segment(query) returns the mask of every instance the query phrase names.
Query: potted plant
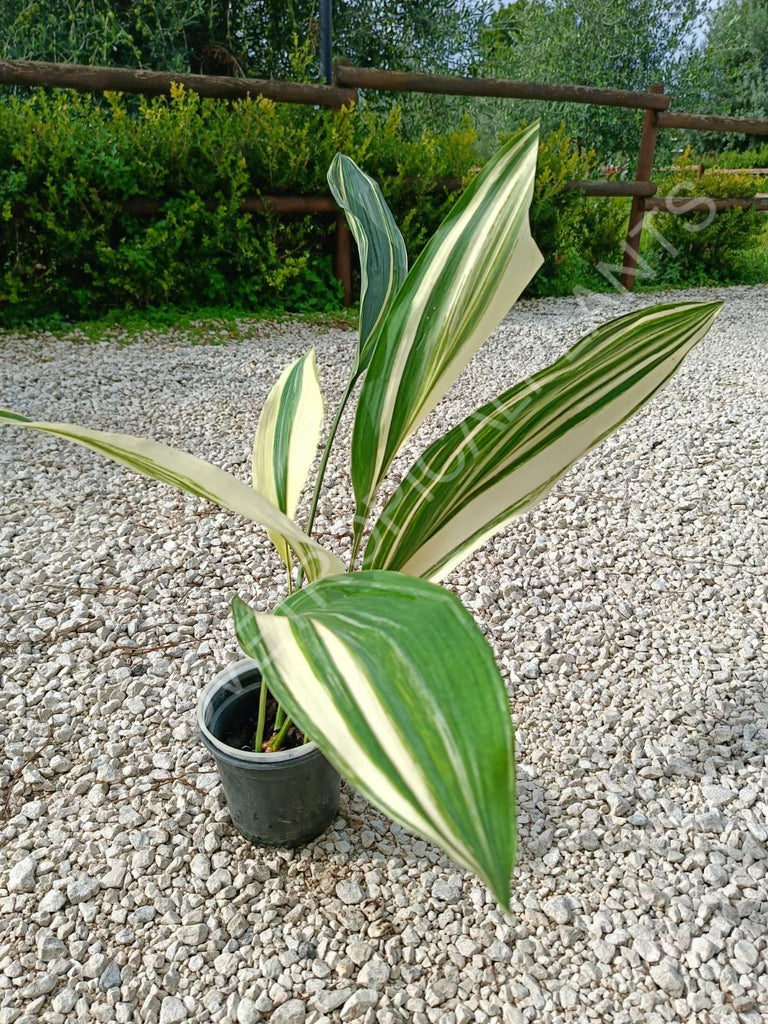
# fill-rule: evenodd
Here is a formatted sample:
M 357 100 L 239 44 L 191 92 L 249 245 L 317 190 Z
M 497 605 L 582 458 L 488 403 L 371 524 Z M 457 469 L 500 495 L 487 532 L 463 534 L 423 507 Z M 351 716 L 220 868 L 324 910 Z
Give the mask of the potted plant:
M 329 170 L 329 183 L 357 241 L 361 265 L 360 337 L 356 355 L 322 454 L 305 530 L 292 519 L 320 440 L 322 402 L 313 351 L 286 369 L 268 397 L 255 439 L 252 486 L 196 457 L 149 440 L 1 413 L 1 421 L 71 439 L 141 472 L 265 525 L 287 569 L 290 594 L 271 614 L 257 613 L 238 597 L 232 599 L 236 634 L 249 662 L 242 693 L 253 727 L 253 757 L 262 765 L 290 750 L 293 767 L 320 753 L 376 805 L 484 879 L 506 908 L 515 856 L 514 747 L 507 692 L 488 643 L 457 597 L 437 584 L 457 563 L 545 495 L 560 475 L 660 389 L 711 325 L 720 304 L 684 302 L 653 307 L 618 318 L 582 338 L 561 359 L 476 410 L 422 453 L 399 482 L 368 529 L 382 480 L 405 441 L 434 407 L 526 286 L 542 261 L 527 224 L 538 148 L 535 125 L 518 133 L 485 165 L 409 271 L 403 241 L 377 185 L 346 157 L 338 155 Z M 355 500 L 352 549 L 346 563 L 311 536 L 327 460 L 344 407 L 361 379 L 351 444 L 351 474 Z M 200 703 L 203 735 L 213 719 L 205 717 L 229 678 L 221 676 Z M 260 800 L 264 782 L 246 800 Z
M 293 847 L 307 842 L 323 832 L 335 818 L 339 800 L 340 775 L 325 758 L 314 742 L 306 741 L 268 693 L 258 663 L 251 659 L 242 659 L 218 673 L 202 691 L 197 708 L 198 730 L 203 743 L 215 758 L 233 824 L 247 839 L 259 844 Z

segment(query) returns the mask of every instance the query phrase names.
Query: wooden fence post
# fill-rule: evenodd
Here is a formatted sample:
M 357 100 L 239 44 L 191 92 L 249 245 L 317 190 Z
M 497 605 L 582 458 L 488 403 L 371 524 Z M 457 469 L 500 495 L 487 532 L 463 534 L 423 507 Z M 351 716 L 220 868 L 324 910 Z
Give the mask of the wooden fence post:
M 622 263 L 621 284 L 628 292 L 633 290 L 635 281 L 645 208 L 645 197 L 635 196 L 632 201 Z M 658 112 L 653 109 L 646 109 L 644 116 L 635 181 L 650 181 L 654 162 L 656 141 L 658 132 Z M 650 92 L 663 94 L 663 84 L 657 83 L 650 86 Z
M 344 296 L 343 303 L 345 307 L 350 307 L 353 303 L 352 272 L 352 256 L 351 235 L 344 212 L 339 212 L 337 216 L 335 236 L 335 275 L 342 283 Z

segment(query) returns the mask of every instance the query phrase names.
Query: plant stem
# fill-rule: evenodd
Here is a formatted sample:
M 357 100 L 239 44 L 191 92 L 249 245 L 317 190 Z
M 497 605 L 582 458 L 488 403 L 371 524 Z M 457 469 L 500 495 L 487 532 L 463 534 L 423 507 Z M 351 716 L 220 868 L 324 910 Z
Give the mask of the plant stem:
M 292 724 L 291 718 L 286 717 L 281 727 L 270 739 L 267 745 L 267 750 L 270 752 L 275 752 L 280 749 L 285 739 L 287 733 Z
M 265 728 L 267 699 L 268 693 L 266 682 L 262 679 L 259 698 L 259 707 L 256 733 L 254 743 L 254 751 L 258 753 L 262 752 L 262 748 Z
M 286 713 L 282 706 L 278 703 L 275 719 L 274 727 L 276 730 L 280 728 L 286 716 Z M 293 593 L 292 564 L 287 568 L 287 581 L 288 597 Z
M 361 528 L 359 532 L 355 534 L 352 551 L 349 564 L 349 572 L 353 572 L 363 537 L 364 528 Z
M 326 471 L 331 449 L 338 429 L 343 412 L 357 380 L 358 374 L 357 370 L 353 370 L 346 385 L 342 398 L 331 425 L 318 470 L 305 532 L 309 537 L 313 528 L 318 506 L 320 494 Z M 300 565 L 298 570 L 297 589 L 301 587 L 304 579 L 304 567 Z

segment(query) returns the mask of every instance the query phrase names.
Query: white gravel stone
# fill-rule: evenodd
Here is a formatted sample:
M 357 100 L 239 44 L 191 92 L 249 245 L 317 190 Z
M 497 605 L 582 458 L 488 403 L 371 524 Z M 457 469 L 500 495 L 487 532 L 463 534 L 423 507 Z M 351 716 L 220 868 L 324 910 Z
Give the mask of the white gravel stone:
M 361 966 L 369 960 L 374 952 L 374 947 L 368 942 L 357 939 L 354 939 L 346 945 L 346 953 L 356 965 Z
M 453 905 L 459 902 L 461 898 L 461 888 L 453 882 L 440 878 L 436 879 L 431 888 L 431 894 L 434 899 Z
M 50 1003 L 55 1013 L 66 1014 L 73 1009 L 77 1002 L 78 996 L 76 991 L 70 987 L 66 987 L 57 992 Z
M 341 989 L 318 991 L 315 996 L 313 1002 L 318 1011 L 323 1014 L 329 1014 L 345 1003 L 352 996 L 352 989 L 346 988 Z
M 362 987 L 376 990 L 380 990 L 384 988 L 389 979 L 390 973 L 390 968 L 384 961 L 378 958 L 374 958 L 365 963 L 358 974 L 357 979 L 358 984 Z
M 77 904 L 84 903 L 90 900 L 99 892 L 100 888 L 99 882 L 96 879 L 85 876 L 74 880 L 69 883 L 66 891 L 69 902 L 73 904 Z
M 633 943 L 633 948 L 644 961 L 651 964 L 659 963 L 662 957 L 662 951 L 656 942 L 646 938 L 636 938 Z
M 32 979 L 22 990 L 22 996 L 27 999 L 34 999 L 39 996 L 49 994 L 56 986 L 56 979 L 54 975 L 47 973 L 41 973 Z
M 99 978 L 99 988 L 105 992 L 113 988 L 119 987 L 121 983 L 121 971 L 119 965 L 115 963 L 109 963 L 106 967 Z
M 706 936 L 700 936 L 693 939 L 691 946 L 691 953 L 702 963 L 709 960 L 721 950 L 721 944 Z
M 758 962 L 759 956 L 758 950 L 752 942 L 743 939 L 736 942 L 734 946 L 734 953 L 736 957 L 752 968 Z
M 51 889 L 45 895 L 40 902 L 38 909 L 43 913 L 54 913 L 63 907 L 67 903 L 65 893 L 59 889 Z
M 653 966 L 650 970 L 650 974 L 653 980 L 663 991 L 672 996 L 677 997 L 681 996 L 685 990 L 685 985 L 682 977 L 671 959 L 666 958 L 657 965 Z
M 560 1004 L 564 1009 L 571 1009 L 577 1005 L 578 999 L 577 993 L 570 985 L 563 985 L 560 989 L 558 993 Z
M 340 1012 L 340 1020 L 345 1022 L 352 1021 L 364 1016 L 366 1012 L 376 1006 L 379 1000 L 379 994 L 372 989 L 363 988 L 354 992 L 344 1004 Z
M 768 286 L 519 303 L 392 466 L 393 482 L 443 429 L 558 356 L 580 335 L 608 318 L 658 301 L 723 298 L 726 304 L 711 333 L 664 392 L 570 472 L 539 506 L 510 525 L 444 581 L 472 611 L 499 660 L 516 726 L 519 854 L 507 917 L 484 886 L 425 841 L 398 828 L 344 784 L 339 816 L 324 836 L 295 852 L 255 847 L 233 831 L 213 761 L 195 737 L 194 710 L 201 689 L 220 666 L 238 657 L 228 606 L 235 592 L 265 610 L 285 595 L 284 570 L 261 529 L 51 438 L 0 427 L 0 712 L 5 746 L 0 785 L 9 815 L 0 824 L 0 1024 L 156 1024 L 163 1019 L 264 1024 L 294 1001 L 304 1006 L 307 1024 L 461 1024 L 572 1020 L 643 1024 L 757 1024 L 768 997 L 764 923 L 768 918 L 768 689 L 766 521 L 768 474 Z M 209 459 L 248 480 L 251 441 L 262 402 L 283 366 L 315 345 L 330 417 L 356 343 L 352 331 L 243 321 L 244 341 L 216 346 L 172 328 L 127 345 L 0 335 L 0 393 L 3 403 L 28 414 L 151 435 Z M 344 555 L 352 506 L 345 459 L 352 417 L 345 414 L 317 521 L 318 537 Z M 111 965 L 120 966 L 120 987 L 99 988 Z
M 563 897 L 554 897 L 546 904 L 545 909 L 548 916 L 558 924 L 564 925 L 569 923 L 572 919 L 573 914 L 569 903 L 567 899 Z
M 365 893 L 359 883 L 353 881 L 343 880 L 336 884 L 336 894 L 343 903 L 349 905 L 354 905 L 362 903 L 365 898 Z
M 127 871 L 126 863 L 119 862 L 112 865 L 110 869 L 101 879 L 101 887 L 108 888 L 122 889 Z
M 209 878 L 211 874 L 211 866 L 209 858 L 201 853 L 197 853 L 192 859 L 190 863 L 190 870 L 195 877 L 205 880 Z
M 63 941 L 54 935 L 47 933 L 39 933 L 37 940 L 37 956 L 43 962 L 53 961 L 61 958 L 66 951 L 66 947 Z
M 435 1007 L 440 1005 L 456 996 L 457 988 L 457 982 L 442 977 L 428 983 L 425 992 L 425 1000 L 429 1006 Z
M 270 1018 L 270 1024 L 304 1024 L 306 1013 L 306 1008 L 304 1003 L 298 999 L 290 999 L 276 1009 Z
M 37 865 L 35 859 L 30 855 L 17 862 L 11 869 L 8 876 L 7 888 L 11 892 L 30 892 L 34 890 L 35 886 Z
M 160 1024 L 178 1024 L 188 1019 L 188 1014 L 187 1009 L 184 1003 L 181 999 L 174 996 L 167 996 L 163 998 L 160 1008 L 159 1019 Z
M 185 945 L 196 946 L 204 944 L 208 938 L 209 930 L 208 926 L 202 922 L 198 924 L 188 925 L 180 929 L 180 939 Z
M 239 1002 L 237 1007 L 236 1016 L 238 1024 L 257 1024 L 261 1015 L 254 1001 L 248 997 L 244 997 Z
M 732 801 L 736 795 L 734 791 L 728 787 L 716 785 L 706 785 L 702 787 L 702 796 L 706 803 L 713 807 L 718 808 L 726 805 Z

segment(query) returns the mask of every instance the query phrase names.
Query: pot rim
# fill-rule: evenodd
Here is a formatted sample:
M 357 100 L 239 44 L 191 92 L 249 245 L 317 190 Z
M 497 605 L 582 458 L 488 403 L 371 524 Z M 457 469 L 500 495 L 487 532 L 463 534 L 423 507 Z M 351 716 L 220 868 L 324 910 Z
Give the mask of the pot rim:
M 216 674 L 202 690 L 198 699 L 196 713 L 198 729 L 205 743 L 226 757 L 261 765 L 274 765 L 300 759 L 320 750 L 313 740 L 298 747 L 271 753 L 261 753 L 239 749 L 226 744 L 212 733 L 206 724 L 205 717 L 213 695 L 220 688 L 235 680 L 246 671 L 260 670 L 258 662 L 250 658 L 243 658 L 230 664 Z

